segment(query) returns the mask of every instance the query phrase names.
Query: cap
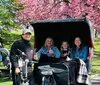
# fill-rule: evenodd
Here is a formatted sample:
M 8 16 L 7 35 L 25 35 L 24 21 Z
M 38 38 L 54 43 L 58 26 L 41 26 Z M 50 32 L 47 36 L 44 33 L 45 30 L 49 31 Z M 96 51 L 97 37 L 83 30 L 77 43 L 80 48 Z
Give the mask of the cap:
M 31 33 L 31 30 L 29 29 L 23 29 L 22 34 Z

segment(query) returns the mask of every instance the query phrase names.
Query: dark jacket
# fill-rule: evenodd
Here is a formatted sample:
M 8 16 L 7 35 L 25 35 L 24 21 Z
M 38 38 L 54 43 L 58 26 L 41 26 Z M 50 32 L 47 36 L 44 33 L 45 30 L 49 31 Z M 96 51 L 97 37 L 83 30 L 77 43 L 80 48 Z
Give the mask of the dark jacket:
M 19 53 L 18 49 L 25 53 L 26 54 L 28 59 L 31 60 L 33 59 L 33 52 L 34 54 L 33 49 L 30 43 L 29 42 L 29 41 L 22 39 L 20 40 L 15 41 L 11 48 L 10 56 L 11 64 L 12 62 L 12 67 L 17 68 L 18 66 L 18 57 L 15 55 L 20 55 L 20 51 Z

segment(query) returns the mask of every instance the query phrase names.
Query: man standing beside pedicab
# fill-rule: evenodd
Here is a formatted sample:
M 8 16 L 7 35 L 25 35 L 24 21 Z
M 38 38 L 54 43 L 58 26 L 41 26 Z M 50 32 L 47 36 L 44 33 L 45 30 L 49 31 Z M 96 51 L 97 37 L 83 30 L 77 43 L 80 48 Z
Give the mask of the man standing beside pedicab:
M 18 64 L 18 57 L 20 54 L 19 50 L 20 51 L 24 53 L 21 54 L 25 53 L 26 54 L 28 59 L 30 60 L 28 61 L 32 61 L 33 60 L 34 50 L 30 43 L 30 39 L 32 38 L 32 34 L 30 29 L 24 29 L 22 33 L 21 38 L 20 40 L 15 41 L 11 48 L 10 57 L 11 62 L 12 66 L 12 75 L 13 85 L 20 85 L 21 80 L 20 75 L 21 71 Z M 29 85 L 35 85 L 33 73 L 32 66 L 32 64 L 29 64 L 28 67 L 28 75 Z

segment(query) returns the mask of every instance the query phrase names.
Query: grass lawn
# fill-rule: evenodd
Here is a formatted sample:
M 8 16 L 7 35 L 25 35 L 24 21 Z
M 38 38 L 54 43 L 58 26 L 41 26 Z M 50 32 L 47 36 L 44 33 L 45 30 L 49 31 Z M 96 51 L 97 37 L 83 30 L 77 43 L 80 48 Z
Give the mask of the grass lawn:
M 7 77 L 4 77 L 0 78 L 0 85 L 12 85 L 12 81 Z
M 100 73 L 100 35 L 97 37 L 99 38 L 95 38 L 94 47 L 95 45 L 94 52 L 94 56 L 92 60 L 92 74 L 99 73 Z
M 100 73 L 100 57 L 95 57 L 94 59 L 93 57 L 92 64 L 92 74 Z

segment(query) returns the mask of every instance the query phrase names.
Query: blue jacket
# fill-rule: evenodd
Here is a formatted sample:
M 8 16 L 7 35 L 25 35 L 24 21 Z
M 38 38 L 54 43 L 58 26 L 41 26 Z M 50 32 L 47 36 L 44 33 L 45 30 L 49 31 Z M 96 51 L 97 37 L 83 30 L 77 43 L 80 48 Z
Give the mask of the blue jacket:
M 49 51 L 47 47 L 43 46 L 37 53 L 38 58 L 40 58 L 41 54 L 45 54 L 49 57 L 54 57 L 59 58 L 60 56 L 60 52 L 57 47 L 53 46 L 51 49 L 54 51 L 55 55 L 49 53 Z
M 84 46 L 81 51 L 78 51 L 78 48 L 76 47 L 75 51 L 72 55 L 72 52 L 70 58 L 73 59 L 77 58 L 81 59 L 86 63 L 87 62 L 87 58 L 89 54 L 89 50 L 88 46 Z

